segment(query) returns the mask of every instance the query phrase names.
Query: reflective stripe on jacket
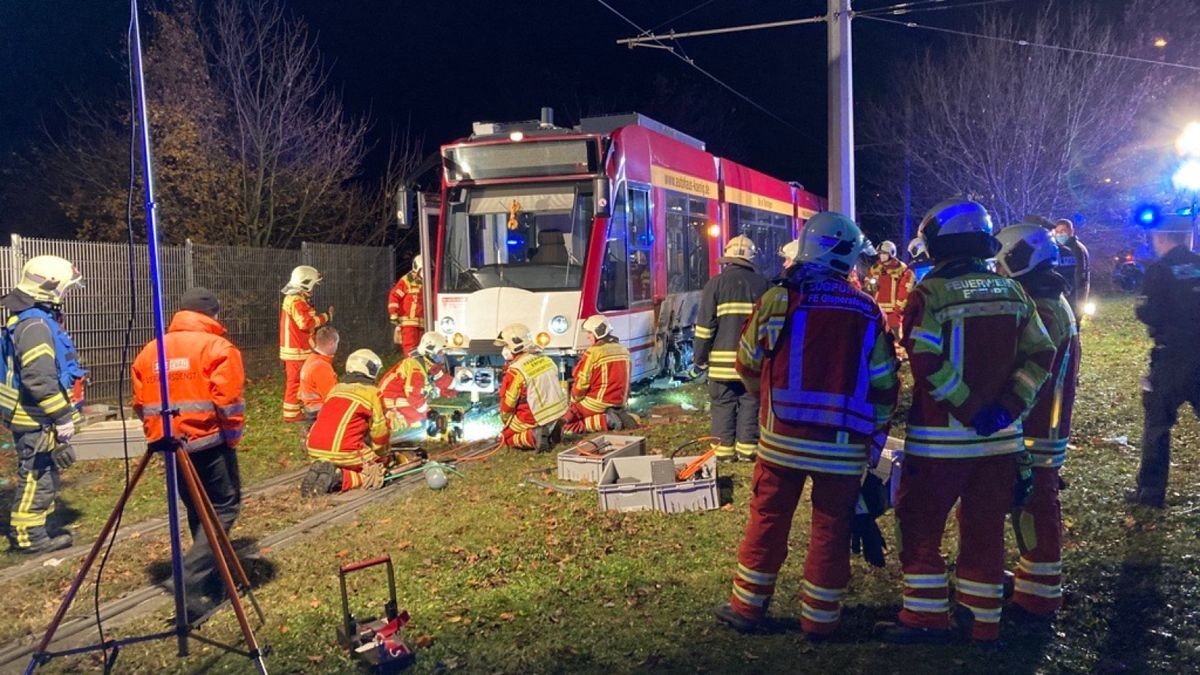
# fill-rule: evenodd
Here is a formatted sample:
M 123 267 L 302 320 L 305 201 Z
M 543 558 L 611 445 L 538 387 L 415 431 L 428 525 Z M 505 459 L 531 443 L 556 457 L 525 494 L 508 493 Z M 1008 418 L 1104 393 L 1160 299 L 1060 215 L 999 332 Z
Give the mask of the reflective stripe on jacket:
M 308 293 L 297 293 L 284 296 L 281 307 L 279 330 L 279 354 L 281 360 L 305 360 L 312 351 L 312 333 L 319 327 L 329 322 L 329 316 L 324 313 L 319 313 L 308 303 Z
M 313 352 L 306 359 L 301 369 L 300 380 L 299 397 L 306 413 L 311 415 L 318 412 L 329 392 L 337 383 L 337 377 L 332 364 L 333 356 Z
M 423 326 L 424 321 L 423 294 L 423 281 L 420 275 L 410 272 L 400 278 L 390 291 L 388 298 L 388 310 L 390 320 L 402 326 Z
M 382 396 L 383 406 L 387 409 L 410 407 L 423 414 L 428 412 L 429 407 L 428 402 L 430 398 L 447 397 L 453 394 L 453 379 L 440 364 L 428 364 L 424 358 L 418 355 L 407 357 L 396 364 L 381 377 L 378 385 Z
M 620 407 L 625 405 L 628 397 L 631 373 L 631 363 L 629 351 L 616 340 L 595 343 L 585 351 L 573 370 L 573 381 L 571 389 L 571 398 L 579 403 L 585 409 L 595 413 L 601 413 L 611 407 Z
M 901 261 L 892 256 L 886 263 L 881 262 L 877 263 L 870 268 L 868 275 L 876 280 L 875 299 L 885 314 L 901 313 L 907 302 L 908 297 L 914 285 L 914 279 L 913 272 Z
M 547 356 L 529 353 L 520 355 L 508 364 L 501 382 L 500 395 L 500 416 L 505 425 L 517 430 L 547 424 L 560 418 L 568 409 L 569 399 L 559 378 L 557 364 Z
M 29 307 L 8 318 L 7 328 L 12 340 L 14 367 L 10 372 L 13 383 L 17 384 L 16 401 L 5 401 L 5 408 L 12 404 L 13 410 L 10 425 L 14 431 L 31 431 L 69 419 L 79 422 L 81 417 L 72 402 L 70 392 L 76 380 L 87 375 L 78 362 L 74 343 L 52 314 L 36 307 Z
M 1061 293 L 1053 297 L 1036 297 L 1035 302 L 1038 313 L 1051 339 L 1056 346 L 1056 354 L 1050 372 L 1050 379 L 1042 388 L 1033 407 L 1024 421 L 1025 445 L 1032 455 L 1035 467 L 1058 468 L 1064 464 L 1069 440 L 1081 349 L 1077 325 L 1069 303 Z
M 340 466 L 359 466 L 364 461 L 374 459 L 377 453 L 385 451 L 389 441 L 389 433 L 379 392 L 373 384 L 356 382 L 341 382 L 331 390 L 309 432 L 306 441 L 307 453 L 311 459 L 329 461 Z
M 768 280 L 754 270 L 752 264 L 727 264 L 725 269 L 707 282 L 703 290 L 695 328 L 694 353 L 695 363 L 700 366 L 707 366 L 709 379 L 723 381 L 735 381 L 739 379 L 735 367 L 735 361 L 742 329 L 753 309 L 754 304 L 770 285 Z

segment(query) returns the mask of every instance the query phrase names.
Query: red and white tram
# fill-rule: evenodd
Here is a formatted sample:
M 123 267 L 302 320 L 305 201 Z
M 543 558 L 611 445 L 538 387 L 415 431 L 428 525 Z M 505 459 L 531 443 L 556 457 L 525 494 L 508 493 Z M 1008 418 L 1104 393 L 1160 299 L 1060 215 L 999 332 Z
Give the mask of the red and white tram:
M 684 373 L 690 368 L 693 328 L 703 285 L 716 272 L 724 243 L 737 234 L 749 235 L 760 247 L 759 270 L 770 277 L 779 271 L 778 249 L 797 235 L 805 220 L 824 207 L 824 200 L 795 186 L 706 152 L 703 142 L 637 114 L 584 119 L 576 129 L 562 129 L 544 120 L 513 124 L 476 123 L 472 137 L 442 147 L 443 168 L 441 206 L 430 289 L 434 329 L 446 334 L 452 355 L 464 356 L 470 366 L 496 365 L 499 349 L 491 343 L 504 326 L 518 321 L 531 327 L 537 343 L 565 367 L 588 345 L 581 328 L 583 319 L 597 312 L 605 314 L 632 355 L 634 381 Z

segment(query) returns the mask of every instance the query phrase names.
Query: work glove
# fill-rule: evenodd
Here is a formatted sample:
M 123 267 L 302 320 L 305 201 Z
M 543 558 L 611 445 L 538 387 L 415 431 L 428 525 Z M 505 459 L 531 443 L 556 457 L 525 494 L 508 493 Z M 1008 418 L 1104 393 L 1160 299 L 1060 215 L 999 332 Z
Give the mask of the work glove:
M 377 489 L 383 487 L 385 480 L 385 469 L 383 465 L 375 462 L 367 462 L 362 469 L 361 474 L 364 489 Z
M 998 404 L 991 404 L 981 409 L 971 420 L 971 425 L 978 435 L 988 437 L 1011 425 L 1014 420 L 1011 414 L 1002 406 Z
M 1018 476 L 1013 489 L 1013 508 L 1020 509 L 1027 504 L 1033 492 L 1033 457 L 1027 450 L 1023 450 L 1017 457 L 1018 469 Z
M 59 443 L 67 443 L 75 434 L 75 423 L 69 418 L 55 424 L 55 434 L 56 438 Z
M 59 445 L 50 452 L 51 459 L 55 467 L 61 471 L 66 469 L 73 465 L 76 461 L 76 455 L 72 446 L 64 443 Z
M 853 553 L 861 553 L 863 559 L 871 565 L 877 567 L 884 567 L 885 561 L 886 544 L 874 517 L 867 513 L 863 513 L 853 516 L 851 547 Z

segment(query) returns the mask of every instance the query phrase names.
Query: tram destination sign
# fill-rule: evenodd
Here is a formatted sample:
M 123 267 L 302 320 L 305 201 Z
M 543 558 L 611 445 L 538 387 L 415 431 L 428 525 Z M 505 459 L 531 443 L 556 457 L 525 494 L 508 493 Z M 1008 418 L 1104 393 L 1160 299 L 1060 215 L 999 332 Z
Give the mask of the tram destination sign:
M 443 151 L 447 181 L 451 183 L 484 180 L 593 174 L 598 172 L 598 154 L 596 144 L 588 139 L 553 140 L 551 141 L 531 140 L 507 143 L 465 144 L 447 147 Z

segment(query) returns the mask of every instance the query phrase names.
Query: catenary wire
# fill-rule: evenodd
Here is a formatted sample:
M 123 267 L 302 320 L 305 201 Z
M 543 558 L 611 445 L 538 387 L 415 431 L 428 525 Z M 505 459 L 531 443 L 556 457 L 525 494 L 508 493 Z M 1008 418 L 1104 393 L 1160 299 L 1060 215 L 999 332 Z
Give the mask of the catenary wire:
M 654 27 L 647 30 L 644 34 L 649 34 L 663 27 L 689 15 L 717 1 L 718 0 L 707 0 L 698 5 L 658 24 Z

